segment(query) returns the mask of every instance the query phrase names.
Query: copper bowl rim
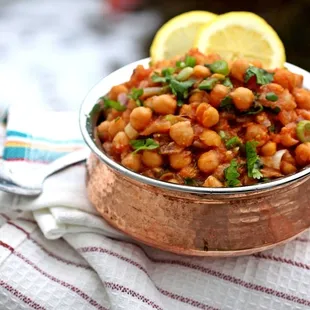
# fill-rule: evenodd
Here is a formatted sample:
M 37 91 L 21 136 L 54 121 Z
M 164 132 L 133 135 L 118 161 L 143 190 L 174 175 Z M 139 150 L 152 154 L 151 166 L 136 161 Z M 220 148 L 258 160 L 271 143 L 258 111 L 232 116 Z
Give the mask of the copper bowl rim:
M 265 183 L 248 186 L 229 188 L 210 188 L 181 185 L 165 182 L 147 177 L 134 172 L 122 166 L 106 155 L 97 145 L 93 134 L 94 124 L 91 123 L 90 115 L 95 112 L 93 109 L 99 97 L 109 92 L 112 86 L 126 82 L 130 77 L 134 69 L 139 65 L 149 66 L 150 58 L 146 58 L 127 65 L 112 73 L 98 82 L 89 92 L 83 101 L 80 109 L 79 120 L 80 129 L 84 140 L 93 153 L 94 153 L 106 164 L 111 168 L 117 171 L 123 175 L 142 183 L 168 190 L 196 194 L 220 195 L 227 194 L 234 194 L 249 193 L 274 189 L 293 183 L 310 175 L 310 167 L 304 169 L 292 175 L 278 179 Z M 304 87 L 310 88 L 310 73 L 296 66 L 289 63 L 285 63 L 285 67 L 291 71 L 300 74 L 304 76 Z

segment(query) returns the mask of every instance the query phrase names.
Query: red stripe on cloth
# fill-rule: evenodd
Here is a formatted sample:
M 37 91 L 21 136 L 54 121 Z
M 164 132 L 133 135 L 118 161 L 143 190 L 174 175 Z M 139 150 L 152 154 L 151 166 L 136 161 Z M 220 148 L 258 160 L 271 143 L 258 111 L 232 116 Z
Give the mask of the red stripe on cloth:
M 277 262 L 285 263 L 290 265 L 308 270 L 310 270 L 310 265 L 309 265 L 289 259 L 278 257 L 271 255 L 269 255 L 261 253 L 251 255 L 257 258 L 263 258 L 261 259 L 271 260 Z
M 305 242 L 306 243 L 310 242 L 310 239 L 299 237 L 295 238 L 294 240 L 301 242 Z
M 83 247 L 78 249 L 79 252 L 84 253 L 95 252 L 104 253 L 122 260 L 136 267 L 142 271 L 152 280 L 146 269 L 140 264 L 137 262 L 120 254 L 101 247 Z M 166 296 L 170 298 L 196 307 L 200 309 L 209 310 L 217 310 L 217 309 L 210 306 L 184 296 L 178 295 L 162 289 L 157 286 L 156 287 L 159 292 Z
M 85 300 L 91 305 L 100 310 L 108 310 L 108 309 L 101 305 L 96 301 L 89 296 L 78 288 L 49 274 L 41 269 L 34 263 L 20 253 L 16 251 L 12 253 L 21 259 L 26 263 L 32 267 L 37 271 L 49 279 L 59 284 L 75 293 Z
M 10 221 L 7 222 L 7 223 L 12 226 L 13 226 L 19 230 L 26 234 L 27 237 L 31 236 L 30 235 L 25 229 L 14 223 Z
M 33 238 L 30 235 L 27 231 L 18 225 L 10 221 L 8 221 L 8 223 L 26 234 L 27 238 L 30 240 L 43 251 L 48 255 L 51 257 L 55 258 L 55 259 L 64 263 L 68 265 L 72 265 L 78 267 L 83 268 L 87 270 L 93 271 L 93 269 L 89 266 L 81 264 L 68 260 L 57 255 L 51 252 L 45 248 L 40 244 Z M 22 220 L 20 217 L 18 220 Z
M 39 310 L 44 310 L 47 308 L 42 307 L 42 306 L 35 302 L 30 298 L 24 295 L 16 289 L 14 288 L 10 285 L 2 280 L 0 280 L 0 286 L 7 290 L 9 292 L 22 301 L 28 306 L 34 309 Z
M 225 274 L 215 270 L 201 266 L 178 260 L 158 259 L 151 257 L 140 245 L 133 243 L 129 243 L 140 249 L 150 261 L 156 263 L 174 265 L 182 266 L 194 270 L 199 271 L 206 274 L 216 277 L 234 284 L 242 286 L 246 288 L 260 292 L 290 301 L 304 305 L 310 306 L 310 300 L 308 300 L 292 295 L 270 288 L 260 285 L 245 281 L 230 275 Z M 115 238 L 109 238 L 122 243 L 124 242 Z
M 0 213 L 0 214 L 5 220 L 9 221 L 10 219 L 6 214 L 2 213 Z
M 12 253 L 14 250 L 14 248 L 0 240 L 0 246 L 1 246 L 11 251 Z
M 17 219 L 16 217 L 16 220 L 25 221 L 33 224 L 37 224 L 37 222 L 31 219 L 26 218 L 22 217 L 18 217 Z
M 106 287 L 126 294 L 136 298 L 152 307 L 154 309 L 161 310 L 165 310 L 162 308 L 154 302 L 152 301 L 146 297 L 136 292 L 129 288 L 122 285 L 111 282 L 109 282 L 105 281 L 104 283 Z

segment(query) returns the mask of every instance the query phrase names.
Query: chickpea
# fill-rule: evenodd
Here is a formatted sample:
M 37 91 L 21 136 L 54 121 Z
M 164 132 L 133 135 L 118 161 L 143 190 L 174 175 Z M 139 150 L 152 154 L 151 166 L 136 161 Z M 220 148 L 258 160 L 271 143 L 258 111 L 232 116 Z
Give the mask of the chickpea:
M 213 150 L 206 152 L 201 155 L 198 160 L 198 168 L 203 172 L 209 174 L 213 173 L 216 169 L 219 166 L 220 162 L 219 156 L 217 152 Z
M 192 160 L 192 157 L 190 152 L 188 151 L 182 151 L 182 152 L 177 154 L 173 154 L 169 156 L 170 166 L 173 168 L 178 170 L 186 167 L 190 165 Z
M 173 114 L 174 114 L 177 106 L 177 102 L 171 95 L 163 94 L 165 95 L 156 96 L 153 98 L 152 105 L 153 110 L 157 113 L 162 115 Z
M 233 92 L 229 93 L 233 100 L 233 102 L 237 109 L 242 111 L 247 110 L 249 109 L 254 101 L 255 98 L 253 93 L 250 89 L 242 87 L 238 87 Z
M 105 121 L 101 123 L 97 128 L 97 132 L 100 140 L 103 142 L 107 140 L 108 140 L 108 136 L 109 136 L 108 132 L 110 124 L 110 122 L 109 121 Z
M 119 85 L 115 85 L 117 86 L 112 87 L 109 93 L 109 97 L 111 100 L 115 100 L 116 101 L 118 97 L 118 95 L 122 93 L 126 93 L 126 94 L 128 93 L 128 89 L 125 85 L 121 84 Z
M 180 170 L 179 175 L 184 178 L 193 178 L 197 177 L 198 171 L 196 167 L 192 165 L 190 165 L 185 167 Z
M 213 107 L 218 108 L 221 102 L 228 94 L 230 90 L 228 89 L 230 88 L 223 86 L 225 85 L 217 84 L 213 89 L 210 94 L 210 103 Z
M 219 147 L 221 144 L 222 143 L 221 138 L 215 131 L 209 130 L 204 130 L 200 135 L 200 139 L 203 143 L 204 145 L 212 147 L 212 146 Z
M 239 60 L 234 61 L 231 66 L 231 76 L 238 80 L 239 81 L 244 82 L 244 77 L 245 73 L 249 66 L 249 62 L 247 60 L 241 59 L 237 59 Z
M 195 114 L 195 111 L 193 110 L 191 105 L 189 104 L 183 104 L 180 110 L 179 114 L 185 116 L 189 116 L 187 117 L 193 118 Z
M 246 141 L 249 141 L 254 140 L 258 142 L 258 146 L 263 146 L 269 139 L 269 137 L 268 132 L 266 127 L 262 125 L 252 123 L 247 126 L 245 137 Z
M 142 156 L 142 160 L 143 164 L 147 166 L 147 167 L 154 168 L 160 167 L 163 163 L 163 159 L 161 155 L 154 151 L 152 151 L 144 150 Z
M 139 172 L 141 169 L 141 155 L 139 154 L 134 153 L 130 153 L 124 157 L 121 162 L 123 166 L 124 166 L 127 168 L 136 172 Z
M 281 161 L 280 168 L 282 174 L 287 175 L 294 173 L 297 171 L 297 168 L 291 163 L 285 161 Z
M 296 101 L 298 108 L 303 109 L 310 110 L 310 91 L 302 88 L 295 88 L 293 91 L 293 95 Z
M 303 78 L 301 75 L 295 74 L 286 69 L 278 69 L 275 71 L 274 78 L 274 83 L 276 83 L 282 86 L 282 87 L 291 91 L 296 87 L 300 87 L 302 86 Z
M 147 127 L 147 126 L 150 122 L 152 118 L 152 110 L 148 108 L 144 107 L 137 107 L 131 112 L 130 117 L 130 123 L 134 129 L 139 130 L 137 131 L 142 130 Z
M 200 102 L 198 103 L 207 102 L 209 101 L 209 96 L 207 92 L 203 91 L 198 91 L 196 92 L 195 92 L 191 95 L 189 99 L 189 103 Z
M 277 146 L 275 142 L 270 141 L 268 142 L 264 145 L 262 146 L 261 150 L 261 154 L 264 156 L 272 156 L 276 153 L 277 149 Z
M 117 153 L 121 153 L 127 149 L 128 151 L 129 147 L 129 139 L 125 132 L 121 131 L 122 132 L 118 132 L 113 139 L 112 143 L 112 147 L 113 151 Z
M 209 187 L 216 188 L 223 187 L 222 181 L 221 183 L 217 178 L 216 178 L 213 176 L 209 176 L 205 181 L 203 185 L 205 187 Z
M 284 127 L 283 126 L 279 135 L 280 137 L 280 142 L 283 146 L 288 147 L 290 147 L 299 143 L 296 136 L 296 124 L 289 124 Z
M 210 69 L 202 65 L 197 65 L 192 69 L 194 69 L 193 74 L 195 77 L 200 78 L 205 78 L 210 76 L 211 74 Z
M 292 164 L 292 165 L 296 166 L 296 161 L 295 159 L 289 151 L 287 151 L 283 154 L 282 159 L 282 161 L 285 161 Z
M 219 115 L 218 111 L 207 103 L 202 103 L 197 107 L 196 114 L 198 120 L 203 126 L 208 128 L 213 126 L 217 124 L 219 121 Z
M 109 129 L 108 127 L 108 132 L 111 138 L 113 139 L 118 132 L 123 131 L 126 125 L 123 119 L 122 118 L 118 118 L 110 122 Z
M 279 120 L 284 126 L 290 123 L 295 122 L 296 119 L 297 121 L 297 114 L 295 110 L 288 111 L 286 110 L 282 110 L 277 116 Z
M 194 131 L 191 125 L 190 121 L 186 121 L 182 122 L 179 122 L 171 126 L 170 131 L 170 136 L 179 146 L 183 147 L 187 147 L 191 145 L 193 141 L 194 137 Z
M 305 166 L 309 164 L 310 162 L 310 142 L 306 142 L 297 146 L 296 151 L 295 149 L 296 159 L 297 163 L 301 166 Z

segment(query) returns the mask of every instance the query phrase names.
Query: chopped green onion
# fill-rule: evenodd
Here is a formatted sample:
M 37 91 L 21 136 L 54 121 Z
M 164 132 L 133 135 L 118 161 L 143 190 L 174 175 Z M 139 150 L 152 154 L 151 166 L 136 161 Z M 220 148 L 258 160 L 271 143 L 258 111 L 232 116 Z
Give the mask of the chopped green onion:
M 131 99 L 135 101 L 136 101 L 137 106 L 141 106 L 142 104 L 142 103 L 139 98 L 139 97 L 143 95 L 144 91 L 143 89 L 138 89 L 134 88 L 130 91 L 132 92 L 127 96 Z
M 217 73 L 225 75 L 225 76 L 229 74 L 229 70 L 228 63 L 226 61 L 222 60 L 218 60 L 211 64 L 206 65 L 213 73 Z
M 218 79 L 214 78 L 209 78 L 205 80 L 200 83 L 198 87 L 201 90 L 212 90 L 217 83 L 218 83 Z
M 298 139 L 302 142 L 310 142 L 310 121 L 308 120 L 303 120 L 299 122 L 298 123 L 296 128 L 296 132 Z
M 196 65 L 196 61 L 195 57 L 194 57 L 187 55 L 185 59 L 185 66 L 190 67 L 194 67 Z
M 183 69 L 182 69 L 178 75 L 177 75 L 176 79 L 180 81 L 184 81 L 188 79 L 192 74 L 194 70 L 192 67 L 187 67 Z
M 270 101 L 274 102 L 278 100 L 278 96 L 273 92 L 270 92 L 266 94 L 266 99 Z
M 227 136 L 225 132 L 221 130 L 222 131 L 218 131 L 220 132 L 218 133 L 222 140 L 226 141 L 227 140 Z
M 186 66 L 185 62 L 181 61 L 177 61 L 176 63 L 176 67 L 182 69 L 186 67 Z

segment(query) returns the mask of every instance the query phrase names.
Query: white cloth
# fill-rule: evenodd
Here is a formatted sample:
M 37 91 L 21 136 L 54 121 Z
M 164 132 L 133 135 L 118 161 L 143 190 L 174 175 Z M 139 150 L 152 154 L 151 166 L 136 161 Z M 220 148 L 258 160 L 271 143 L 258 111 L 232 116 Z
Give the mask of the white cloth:
M 251 309 L 310 309 L 310 235 L 308 231 L 290 243 L 262 253 L 245 257 L 220 259 L 212 258 L 183 257 L 154 249 L 132 241 L 127 237 L 113 229 L 99 217 L 87 200 L 85 190 L 85 165 L 77 165 L 51 177 L 46 181 L 43 194 L 35 199 L 13 196 L 1 193 L 0 201 L 0 309 L 119 309 L 134 310 L 161 309 L 165 310 L 218 309 L 246 310 Z M 10 114 L 7 131 L 13 132 L 13 123 L 16 131 L 28 131 L 27 123 L 32 120 L 32 113 L 23 118 L 29 121 L 24 123 L 18 112 Z M 49 121 L 56 123 L 54 117 L 58 118 L 57 125 L 53 127 L 56 140 L 64 138 L 64 134 L 60 135 L 70 120 L 64 123 L 59 121 L 65 117 L 53 113 L 46 117 L 45 127 L 49 128 Z M 21 169 L 41 167 L 42 163 L 9 160 L 6 164 Z M 32 124 L 31 138 L 43 137 L 45 132 Z M 6 151 L 9 147 L 8 141 L 12 142 L 12 137 L 8 137 L 4 157 L 11 155 Z M 44 147 L 59 146 L 59 142 L 44 144 Z

